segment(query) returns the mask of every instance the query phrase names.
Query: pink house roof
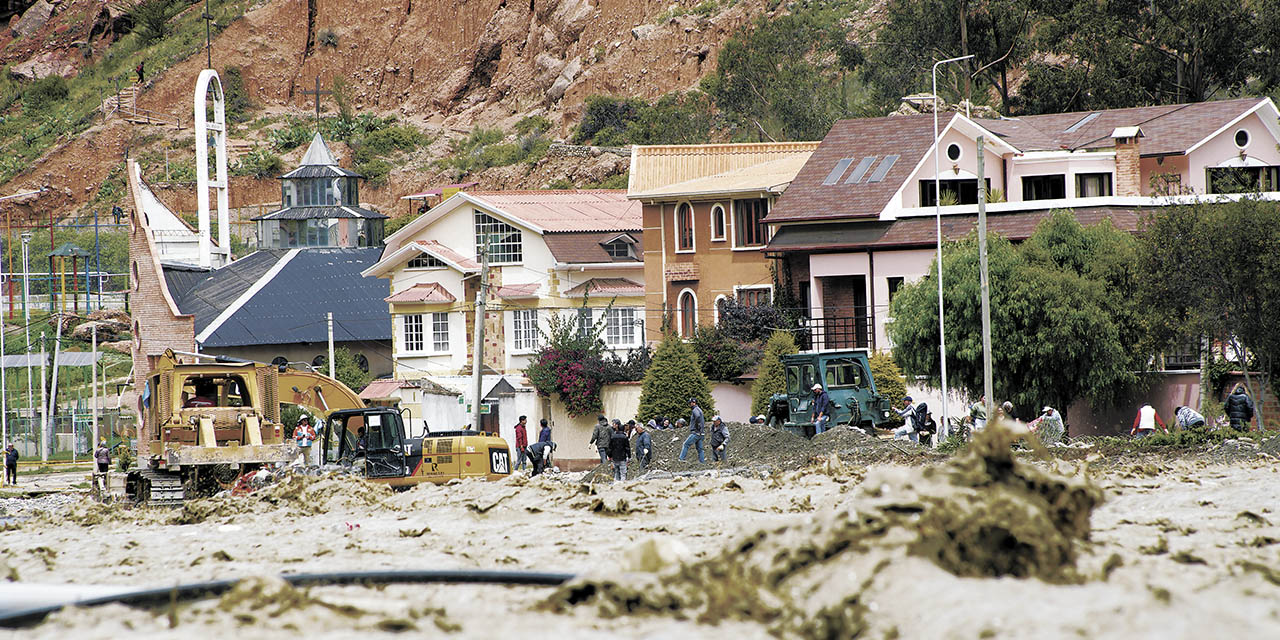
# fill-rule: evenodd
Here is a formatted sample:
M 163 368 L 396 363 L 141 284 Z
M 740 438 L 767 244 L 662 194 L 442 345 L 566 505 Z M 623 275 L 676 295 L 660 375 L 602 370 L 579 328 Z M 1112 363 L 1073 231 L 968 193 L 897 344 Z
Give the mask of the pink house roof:
M 597 296 L 642 296 L 645 292 L 644 286 L 628 279 L 622 278 L 593 278 L 566 291 L 565 295 L 573 297 L 580 297 L 584 295 Z
M 472 270 L 479 269 L 480 265 L 473 259 L 464 256 L 435 240 L 417 241 L 414 244 L 420 248 L 430 252 L 441 259 L 455 264 L 462 268 Z
M 454 303 L 457 299 L 441 285 L 434 282 L 428 283 L 418 283 L 389 297 L 385 298 L 385 302 L 394 303 Z
M 547 190 L 543 191 L 473 191 L 466 194 L 494 208 L 543 231 L 554 232 L 615 231 L 640 231 L 642 227 L 642 203 L 627 199 L 625 190 Z

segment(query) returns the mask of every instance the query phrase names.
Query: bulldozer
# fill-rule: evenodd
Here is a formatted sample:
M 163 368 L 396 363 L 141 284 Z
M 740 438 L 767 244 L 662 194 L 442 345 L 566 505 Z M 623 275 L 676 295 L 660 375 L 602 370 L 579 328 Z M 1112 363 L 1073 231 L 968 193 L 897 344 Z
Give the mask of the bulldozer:
M 168 351 L 150 374 L 140 395 L 142 408 L 135 466 L 125 474 L 125 495 L 134 501 L 178 507 L 183 501 L 233 486 L 240 476 L 263 467 L 294 463 L 302 452 L 286 434 L 281 418 L 281 402 L 298 405 L 323 422 L 319 434 L 322 464 L 341 464 L 363 473 L 368 479 L 401 488 L 424 482 L 442 483 L 454 478 L 479 477 L 498 479 L 511 474 L 510 449 L 502 438 L 472 431 L 437 432 L 408 438 L 400 412 L 391 407 L 366 407 L 357 394 L 339 381 L 315 372 L 221 356 Z M 181 355 L 195 361 L 182 363 Z

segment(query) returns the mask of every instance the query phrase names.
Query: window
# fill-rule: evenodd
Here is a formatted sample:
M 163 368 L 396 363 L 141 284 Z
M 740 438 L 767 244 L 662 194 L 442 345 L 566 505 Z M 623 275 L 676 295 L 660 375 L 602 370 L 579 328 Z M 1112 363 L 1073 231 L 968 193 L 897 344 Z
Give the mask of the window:
M 419 314 L 413 314 L 403 316 L 404 338 L 404 342 L 405 350 L 411 352 L 418 352 L 424 350 L 424 336 L 423 317 Z
M 607 311 L 605 315 L 605 343 L 609 346 L 627 346 L 636 343 L 636 310 L 631 308 L 618 309 L 614 308 Z
M 888 277 L 886 279 L 889 302 L 891 303 L 896 295 L 903 285 L 905 281 L 905 277 Z
M 619 239 L 603 245 L 607 254 L 614 259 L 634 259 L 633 244 L 625 239 Z
M 368 373 L 369 369 L 369 362 L 366 356 L 361 353 L 356 353 L 354 356 L 355 363 L 362 372 Z
M 413 269 L 426 268 L 437 268 L 446 266 L 443 262 L 433 256 L 422 254 L 410 260 L 407 264 L 407 268 Z
M 712 241 L 725 241 L 726 224 L 724 207 L 719 204 L 715 204 L 711 211 L 711 237 Z
M 686 290 L 680 294 L 678 307 L 679 313 L 679 325 L 681 337 L 691 337 L 697 325 L 696 306 L 696 299 L 694 295 L 691 291 Z
M 507 264 L 518 263 L 522 261 L 522 235 L 520 230 L 508 224 L 476 210 L 474 219 L 475 223 L 476 245 L 477 249 L 484 248 L 487 239 L 490 264 Z
M 682 203 L 677 207 L 676 217 L 677 251 L 692 251 L 694 247 L 693 214 L 691 205 L 687 203 Z
M 449 349 L 449 328 L 448 313 L 444 312 L 431 313 L 432 319 L 432 327 L 433 349 L 436 352 L 447 352 Z
M 1249 145 L 1250 140 L 1250 136 L 1247 130 L 1241 129 L 1235 132 L 1234 139 L 1235 144 L 1238 148 L 1243 149 Z
M 766 233 L 766 226 L 763 220 L 767 211 L 768 203 L 766 199 L 734 200 L 735 222 L 735 246 L 742 247 L 763 246 L 767 240 Z
M 1280 190 L 1280 166 L 1260 166 L 1256 167 L 1241 167 L 1211 168 L 1207 169 L 1207 176 L 1208 192 L 1214 194 L 1267 192 Z
M 856 387 L 864 387 L 862 369 L 856 360 L 849 358 L 837 358 L 827 361 L 825 375 L 827 388 Z
M 942 180 L 940 182 L 943 199 L 942 206 L 976 204 L 978 200 L 977 181 L 976 179 Z M 937 205 L 934 188 L 936 183 L 932 180 L 921 180 L 919 184 L 920 188 L 920 199 L 922 207 L 931 207 Z M 989 193 L 990 187 L 990 179 L 986 179 L 986 185 Z
M 538 335 L 536 310 L 530 309 L 513 311 L 514 339 L 514 350 L 519 351 L 531 351 L 538 348 Z
M 1028 201 L 1034 200 L 1057 199 L 1065 198 L 1065 178 L 1062 174 L 1050 175 L 1028 176 L 1022 177 L 1023 195 L 1023 200 Z
M 592 310 L 588 308 L 579 308 L 577 311 L 577 319 L 579 335 L 585 338 L 591 338 L 594 328 Z
M 1112 182 L 1112 173 L 1086 173 L 1084 174 L 1077 174 L 1076 178 L 1077 194 L 1078 197 L 1103 197 L 1113 195 Z
M 759 288 L 741 288 L 737 290 L 737 300 L 744 306 L 751 306 L 768 305 L 772 302 L 771 298 L 772 290 L 770 287 L 761 287 Z
M 338 203 L 339 193 L 342 187 L 340 179 L 324 178 L 313 178 L 309 179 L 297 179 L 293 180 L 297 194 L 297 205 L 302 206 L 331 206 Z
M 947 158 L 953 162 L 958 161 L 962 154 L 962 148 L 957 143 L 952 143 L 947 148 L 946 152 Z

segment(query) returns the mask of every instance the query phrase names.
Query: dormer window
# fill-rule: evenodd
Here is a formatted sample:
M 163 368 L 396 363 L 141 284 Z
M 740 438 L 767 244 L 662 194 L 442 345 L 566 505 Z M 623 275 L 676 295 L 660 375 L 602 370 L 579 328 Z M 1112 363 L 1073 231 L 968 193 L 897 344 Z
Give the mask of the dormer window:
M 410 260 L 407 264 L 407 268 L 412 269 L 441 268 L 446 266 L 445 263 L 431 255 L 423 254 Z
M 611 238 L 600 244 L 611 258 L 615 260 L 633 260 L 637 258 L 635 248 L 636 240 L 629 235 L 625 234 Z

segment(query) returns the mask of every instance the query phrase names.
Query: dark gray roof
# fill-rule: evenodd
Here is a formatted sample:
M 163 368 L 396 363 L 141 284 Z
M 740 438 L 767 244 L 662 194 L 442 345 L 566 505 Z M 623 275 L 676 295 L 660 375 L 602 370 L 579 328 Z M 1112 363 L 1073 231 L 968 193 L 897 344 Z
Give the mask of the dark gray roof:
M 203 343 L 205 348 L 279 344 L 322 343 L 327 340 L 326 312 L 334 312 L 334 341 L 387 341 L 391 339 L 391 320 L 388 306 L 384 300 L 388 292 L 387 284 L 382 280 L 360 276 L 361 272 L 377 262 L 383 252 L 380 247 L 348 249 L 300 249 L 246 301 L 237 308 Z M 260 251 L 219 270 L 209 277 L 225 279 L 217 300 L 222 303 L 212 315 L 197 313 L 196 333 L 202 333 L 220 313 L 236 302 L 240 294 L 229 295 L 231 289 L 247 281 L 238 291 L 242 293 L 263 277 L 252 277 L 266 262 L 273 266 L 291 251 Z M 199 285 L 184 298 L 194 301 L 205 292 Z M 242 261 L 249 263 L 237 271 L 224 275 L 223 271 L 236 268 Z M 207 305 L 215 295 L 201 301 Z M 268 254 L 250 263 L 258 254 Z
M 356 206 L 345 205 L 341 206 L 299 206 L 280 209 L 259 217 L 251 218 L 255 221 L 264 220 L 294 220 L 317 219 L 352 218 L 377 219 L 388 219 L 386 215 Z
M 304 165 L 279 177 L 280 179 L 342 177 L 357 177 L 364 178 L 362 174 L 342 168 L 336 165 Z
M 216 270 L 193 270 L 189 268 L 164 266 L 165 275 L 171 294 L 182 313 L 194 315 L 195 332 L 199 333 L 256 281 L 263 277 L 288 250 L 273 250 L 256 252 Z
M 168 288 L 175 301 L 179 299 L 196 283 L 210 275 L 211 269 L 183 263 L 174 263 L 162 262 L 162 272 Z

